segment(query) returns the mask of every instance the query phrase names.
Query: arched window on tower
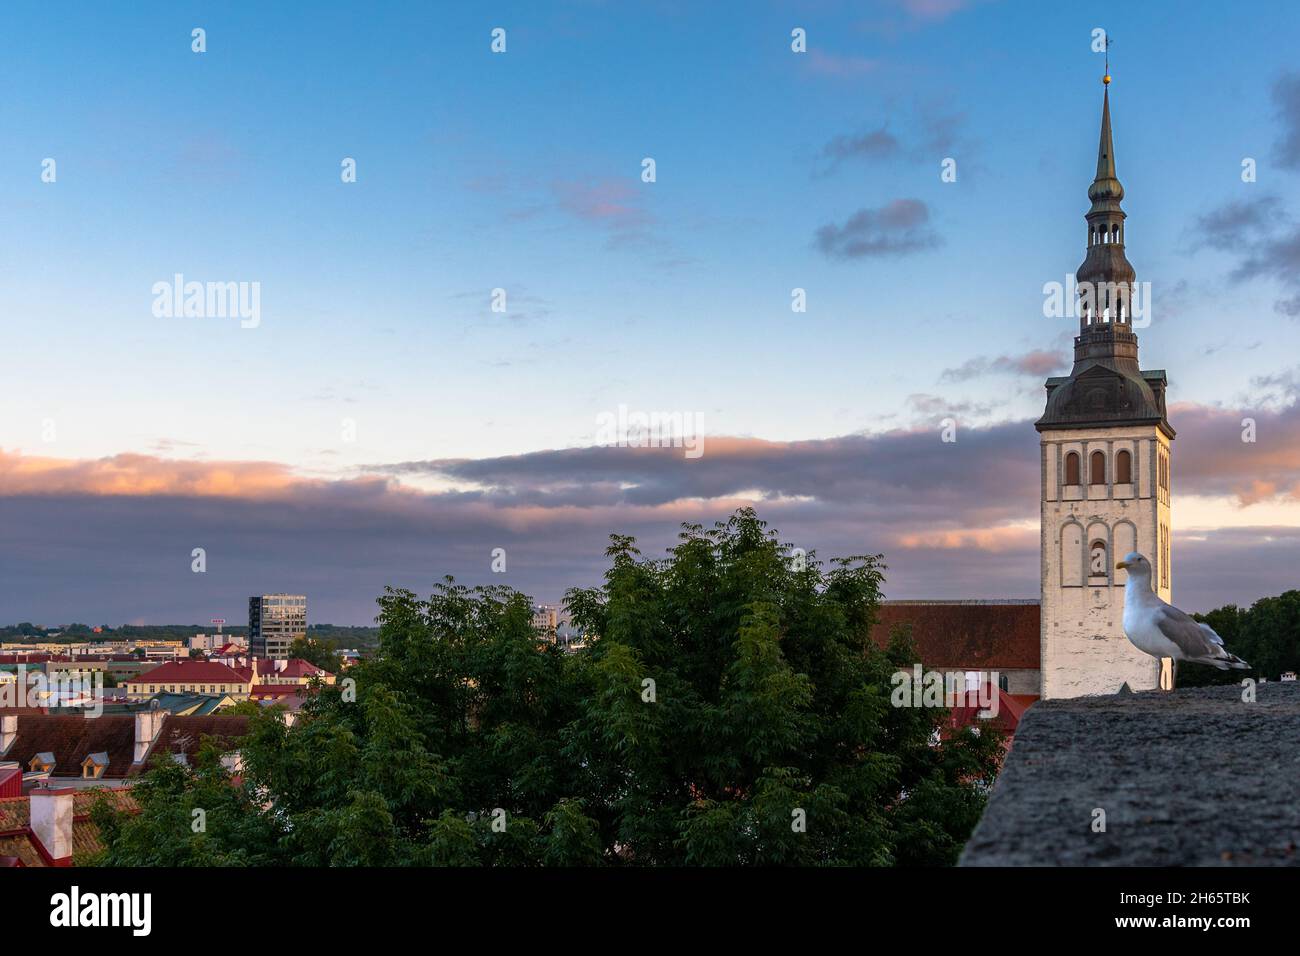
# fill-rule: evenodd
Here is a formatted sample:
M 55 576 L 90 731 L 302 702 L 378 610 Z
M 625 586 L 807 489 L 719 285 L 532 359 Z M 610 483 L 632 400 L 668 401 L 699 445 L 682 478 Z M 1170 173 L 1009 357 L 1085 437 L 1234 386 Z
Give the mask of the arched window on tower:
M 1116 456 L 1115 469 L 1115 482 L 1118 484 L 1129 484 L 1132 482 L 1131 465 L 1131 453 L 1127 450 L 1120 450 Z
M 1105 541 L 1098 539 L 1094 539 L 1089 548 L 1089 578 L 1104 577 L 1108 574 L 1107 545 Z
M 1103 452 L 1099 451 L 1094 451 L 1090 457 L 1090 484 L 1095 485 L 1104 485 L 1106 482 L 1105 471 L 1105 456 Z
M 1081 484 L 1080 471 L 1080 455 L 1076 452 L 1068 452 L 1065 458 L 1065 485 L 1077 485 Z

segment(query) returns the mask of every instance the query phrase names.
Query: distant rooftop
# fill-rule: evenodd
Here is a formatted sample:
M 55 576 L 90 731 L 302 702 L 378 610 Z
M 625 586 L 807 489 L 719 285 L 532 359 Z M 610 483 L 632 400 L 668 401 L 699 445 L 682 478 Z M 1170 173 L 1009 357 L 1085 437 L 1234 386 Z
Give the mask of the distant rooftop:
M 976 606 L 1019 605 L 1040 605 L 1040 599 L 912 599 L 884 600 L 879 603 L 883 605 L 915 605 L 919 606 L 934 605 L 951 605 L 955 606 L 972 605 Z
M 878 623 L 871 630 L 871 639 L 880 647 L 886 646 L 893 628 L 899 625 L 910 625 L 920 661 L 928 668 L 994 669 L 998 670 L 1037 669 L 1040 665 L 1040 608 L 1037 600 L 916 600 L 882 602 L 876 613 Z
M 1051 865 L 1184 866 L 1300 865 L 1300 682 L 1259 684 L 1255 703 L 1242 702 L 1240 685 L 1039 702 L 1025 713 L 986 809 L 960 860 L 962 866 L 1038 866 Z M 1105 832 L 1093 832 L 1094 810 L 1105 811 Z

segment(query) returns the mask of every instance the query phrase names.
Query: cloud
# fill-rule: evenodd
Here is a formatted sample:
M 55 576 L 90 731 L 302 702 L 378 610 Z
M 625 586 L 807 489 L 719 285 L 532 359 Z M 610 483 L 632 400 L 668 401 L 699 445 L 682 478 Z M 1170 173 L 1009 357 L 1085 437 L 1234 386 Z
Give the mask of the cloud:
M 630 183 L 620 180 L 605 179 L 593 181 L 564 181 L 553 183 L 552 188 L 560 207 L 578 218 L 588 221 L 608 225 L 612 228 L 624 228 L 643 225 L 650 221 L 650 217 L 640 205 L 641 197 Z
M 889 158 L 898 154 L 900 147 L 899 139 L 882 126 L 879 130 L 853 135 L 836 135 L 824 145 L 819 156 L 822 166 L 819 175 L 828 175 L 836 170 L 844 162 L 850 160 L 875 160 Z
M 945 419 L 960 416 L 965 419 L 983 419 L 993 414 L 999 406 L 992 402 L 979 402 L 971 400 L 957 400 L 929 393 L 911 393 L 905 400 L 906 406 L 920 422 L 933 424 L 940 423 Z
M 366 623 L 385 584 L 425 591 L 445 573 L 470 583 L 508 583 L 542 600 L 557 601 L 567 587 L 598 582 L 605 569 L 604 547 L 611 532 L 634 534 L 648 555 L 672 545 L 681 521 L 710 523 L 751 502 L 786 540 L 826 556 L 884 552 L 889 568 L 885 592 L 892 597 L 1031 597 L 1037 594 L 1039 461 L 1037 434 L 1028 420 L 959 429 L 956 442 L 943 442 L 938 428 L 921 427 L 798 442 L 707 435 L 701 459 L 684 459 L 681 449 L 597 447 L 558 449 L 484 459 L 438 459 L 376 464 L 347 480 L 321 480 L 271 462 L 192 462 L 131 454 L 79 462 L 0 452 L 0 606 L 12 620 L 201 621 L 215 615 L 238 620 L 247 595 L 275 590 L 305 591 L 313 622 Z M 1236 502 L 1231 526 L 1180 530 L 1176 538 L 1180 602 L 1195 609 L 1244 602 L 1294 586 L 1293 568 L 1300 562 L 1300 528 L 1285 526 L 1281 504 L 1300 503 L 1300 414 L 1294 373 L 1260 379 L 1261 404 L 1241 409 L 1176 404 L 1175 484 L 1181 522 L 1190 524 L 1200 501 Z M 192 574 L 190 553 L 197 546 L 207 550 L 207 573 Z M 490 572 L 491 552 L 506 548 L 508 573 Z M 1255 418 L 1258 441 L 1242 443 L 1242 417 Z
M 977 145 L 963 135 L 964 114 L 937 111 L 932 105 L 915 108 L 905 122 L 912 132 L 899 136 L 883 125 L 879 129 L 836 135 L 825 143 L 816 157 L 813 175 L 819 177 L 831 175 L 846 163 L 884 162 L 906 156 L 912 163 L 938 163 L 942 159 L 960 155 L 967 173 L 977 167 L 976 156 Z
M 1194 228 L 1197 246 L 1206 246 L 1235 255 L 1237 262 L 1229 277 L 1232 281 L 1241 282 L 1259 278 L 1274 279 L 1282 288 L 1293 291 L 1291 297 L 1275 301 L 1275 310 L 1293 318 L 1300 317 L 1300 227 L 1286 213 L 1276 196 L 1262 196 L 1254 200 L 1230 202 L 1199 217 Z
M 1300 73 L 1288 73 L 1281 76 L 1276 80 L 1272 89 L 1272 94 L 1277 116 L 1282 126 L 1282 134 L 1275 146 L 1275 157 L 1280 167 L 1291 169 L 1300 169 Z
M 1244 245 L 1257 243 L 1261 238 L 1270 234 L 1280 225 L 1285 223 L 1285 213 L 1278 198 L 1274 196 L 1263 196 L 1248 200 L 1230 201 L 1198 217 L 1194 231 L 1195 240 L 1194 247 L 1209 247 L 1221 250 L 1234 250 Z
M 14 454 L 0 450 L 0 495 L 103 495 L 126 496 L 179 495 L 198 497 L 271 498 L 286 494 L 304 483 L 287 466 L 266 462 L 208 462 L 168 459 L 136 454 L 123 454 L 94 460 L 70 460 Z
M 922 122 L 923 140 L 917 152 L 927 156 L 946 156 L 952 154 L 957 146 L 965 119 L 965 114 L 939 113 L 930 112 L 925 115 Z M 968 157 L 971 153 L 972 147 L 968 145 L 962 148 Z
M 883 66 L 880 60 L 865 57 L 830 53 L 814 47 L 805 55 L 809 69 L 816 74 L 842 79 L 857 78 L 877 72 Z
M 1013 374 L 1041 378 L 1064 370 L 1068 363 L 1067 355 L 1061 351 L 1034 350 L 1018 356 L 977 357 L 969 360 L 958 367 L 946 369 L 941 373 L 940 381 L 950 383 L 961 382 L 994 374 Z
M 555 181 L 550 187 L 556 208 L 573 218 L 601 230 L 605 235 L 605 248 L 612 251 L 629 250 L 654 253 L 660 256 L 659 265 L 673 268 L 691 261 L 678 253 L 673 243 L 663 237 L 655 228 L 657 220 L 644 206 L 646 190 L 638 187 L 641 181 L 631 182 L 620 179 Z
M 850 216 L 842 226 L 831 223 L 816 229 L 814 242 L 817 248 L 829 258 L 846 260 L 859 258 L 910 254 L 940 245 L 942 239 L 929 227 L 930 213 L 925 203 L 917 199 L 899 199 L 877 209 L 862 208 Z
M 1177 404 L 1170 409 L 1170 417 L 1179 431 L 1177 446 L 1178 490 L 1203 495 L 1229 495 L 1244 506 L 1277 499 L 1300 502 L 1300 408 L 1292 394 L 1291 402 L 1285 406 L 1233 409 Z M 1246 417 L 1254 422 L 1255 442 L 1242 441 Z
M 973 6 L 977 0 L 893 0 L 894 4 L 900 7 L 910 16 L 917 20 L 932 22 L 938 22 L 944 20 L 959 11 Z
M 871 19 L 863 22 L 861 26 L 868 31 L 894 37 L 906 32 L 936 25 L 944 22 L 957 13 L 983 3 L 988 0 L 886 0 L 884 8 Z

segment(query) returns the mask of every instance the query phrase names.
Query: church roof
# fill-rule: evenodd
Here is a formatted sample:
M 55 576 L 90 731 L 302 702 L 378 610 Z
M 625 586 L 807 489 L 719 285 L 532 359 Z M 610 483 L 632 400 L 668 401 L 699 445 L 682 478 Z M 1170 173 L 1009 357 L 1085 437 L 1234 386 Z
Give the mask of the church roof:
M 990 670 L 1035 669 L 1040 668 L 1040 606 L 1038 601 L 962 601 L 916 600 L 918 601 L 883 601 L 877 611 L 877 623 L 870 632 L 871 640 L 882 648 L 887 645 L 892 629 L 898 625 L 909 624 L 922 666 L 932 669 Z
M 1070 376 L 1048 378 L 1046 383 L 1047 399 L 1044 413 L 1036 423 L 1037 430 L 1151 424 L 1157 425 L 1172 439 L 1176 434 L 1167 419 L 1165 400 L 1167 380 L 1164 370 L 1135 370 L 1127 363 L 1103 357 L 1081 363 Z

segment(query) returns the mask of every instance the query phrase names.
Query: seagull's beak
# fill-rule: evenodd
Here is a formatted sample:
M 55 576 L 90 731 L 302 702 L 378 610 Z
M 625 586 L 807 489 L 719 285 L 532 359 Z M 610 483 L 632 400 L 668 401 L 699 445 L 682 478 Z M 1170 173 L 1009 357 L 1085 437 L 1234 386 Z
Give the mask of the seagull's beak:
M 1128 562 L 1124 561 L 1120 561 L 1115 566 L 1117 570 L 1125 570 L 1129 567 Z

